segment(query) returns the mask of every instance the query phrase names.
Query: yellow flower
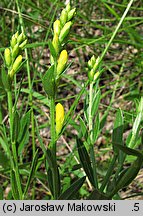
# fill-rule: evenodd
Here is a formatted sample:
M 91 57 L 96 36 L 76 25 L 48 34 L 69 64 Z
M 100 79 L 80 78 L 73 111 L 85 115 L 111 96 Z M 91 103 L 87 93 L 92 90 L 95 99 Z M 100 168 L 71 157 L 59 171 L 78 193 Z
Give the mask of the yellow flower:
M 66 23 L 63 27 L 60 32 L 59 39 L 60 43 L 62 43 L 65 38 L 66 38 L 69 33 L 70 29 L 72 25 L 72 22 L 70 21 Z
M 58 61 L 57 70 L 57 75 L 60 75 L 63 71 L 64 70 L 67 63 L 68 57 L 67 51 L 65 50 L 63 50 L 60 54 Z
M 63 126 L 64 118 L 64 106 L 63 108 L 62 104 L 58 103 L 56 106 L 56 134 L 58 135 L 60 133 Z
M 22 55 L 19 55 L 14 62 L 11 70 L 9 73 L 9 74 L 12 79 L 15 73 L 16 73 L 20 66 L 22 62 Z
M 56 34 L 55 32 L 52 43 L 55 49 L 57 56 L 59 52 L 59 40 L 57 32 Z
M 9 48 L 6 48 L 4 52 L 4 56 L 6 64 L 8 67 L 11 65 L 11 52 Z
M 55 34 L 59 35 L 61 30 L 61 25 L 60 20 L 56 20 L 53 25 L 54 34 Z

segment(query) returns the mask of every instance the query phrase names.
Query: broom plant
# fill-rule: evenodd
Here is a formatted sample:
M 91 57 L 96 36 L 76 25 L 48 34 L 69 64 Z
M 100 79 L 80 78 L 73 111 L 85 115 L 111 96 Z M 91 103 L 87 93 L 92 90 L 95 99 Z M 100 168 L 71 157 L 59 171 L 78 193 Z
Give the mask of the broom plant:
M 12 193 L 11 199 L 30 199 L 29 191 L 31 188 L 31 182 L 34 180 L 33 186 L 36 187 L 37 178 L 46 188 L 49 199 L 75 199 L 77 194 L 80 194 L 81 188 L 86 188 L 86 199 L 114 199 L 119 198 L 119 191 L 130 184 L 137 175 L 143 164 L 143 152 L 136 149 L 140 143 L 138 142 L 143 118 L 143 97 L 138 101 L 136 117 L 131 132 L 125 142 L 123 138 L 124 128 L 124 115 L 122 110 L 118 109 L 116 115 L 112 135 L 112 139 L 111 144 L 113 157 L 111 158 L 105 174 L 101 176 L 98 165 L 99 163 L 95 146 L 97 140 L 101 133 L 110 110 L 110 105 L 102 119 L 100 119 L 99 107 L 101 98 L 100 82 L 100 78 L 104 70 L 102 65 L 103 59 L 115 37 L 129 10 L 134 0 L 131 0 L 126 9 L 104 50 L 99 57 L 92 56 L 87 63 L 87 80 L 83 85 L 79 93 L 67 113 L 62 102 L 57 102 L 61 79 L 65 72 L 69 69 L 68 60 L 68 54 L 69 52 L 67 48 L 68 38 L 74 22 L 74 17 L 76 14 L 76 8 L 71 8 L 70 3 L 63 9 L 58 19 L 54 21 L 52 29 L 53 36 L 52 40 L 48 40 L 48 44 L 50 52 L 50 64 L 47 70 L 41 78 L 43 87 L 46 94 L 46 102 L 50 111 L 50 141 L 46 147 L 39 133 L 40 128 L 33 110 L 33 106 L 23 114 L 19 111 L 17 103 L 21 88 L 19 89 L 17 97 L 13 94 L 16 87 L 16 76 L 18 72 L 22 67 L 24 63 L 23 51 L 27 43 L 26 34 L 17 32 L 13 35 L 10 41 L 10 47 L 6 48 L 4 52 L 4 63 L 1 69 L 1 80 L 0 84 L 6 94 L 8 110 L 8 124 L 3 119 L 2 110 L 2 106 L 0 103 L 0 143 L 4 151 L 9 164 L 8 169 L 1 169 L 2 172 L 9 176 L 10 180 L 10 185 Z M 74 138 L 77 151 L 75 155 L 72 149 L 70 157 L 76 161 L 70 171 L 72 175 L 79 170 L 80 176 L 73 181 L 69 174 L 70 183 L 64 188 L 64 175 L 57 156 L 57 142 L 64 132 L 72 120 L 75 110 L 79 103 L 81 96 L 84 96 L 83 116 L 79 118 L 80 129 Z M 39 146 L 34 145 L 34 149 L 31 161 L 24 163 L 23 155 L 26 150 L 27 143 L 30 143 L 29 129 L 32 123 L 32 140 L 37 136 L 42 154 L 41 158 L 39 155 Z M 126 169 L 124 166 L 128 156 L 133 156 L 133 161 Z M 41 165 L 44 165 L 45 170 L 44 174 L 40 169 Z M 22 18 L 20 8 L 18 6 L 21 22 L 22 24 Z M 33 86 L 30 84 L 30 95 Z M 33 116 L 31 123 L 31 111 Z M 22 82 L 23 74 L 20 82 Z

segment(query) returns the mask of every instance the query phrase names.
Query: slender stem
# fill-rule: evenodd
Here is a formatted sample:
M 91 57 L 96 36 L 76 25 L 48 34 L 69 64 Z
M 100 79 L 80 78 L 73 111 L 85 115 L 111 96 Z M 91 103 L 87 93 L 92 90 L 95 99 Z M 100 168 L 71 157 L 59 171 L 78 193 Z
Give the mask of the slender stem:
M 51 141 L 50 146 L 55 157 L 56 159 L 56 139 L 55 124 L 55 99 L 53 98 L 51 98 L 50 105 L 50 120 L 51 130 L 50 128 L 51 134 Z
M 89 91 L 89 128 L 90 144 L 90 153 L 93 169 L 93 173 L 94 177 L 95 187 L 98 188 L 98 181 L 97 176 L 96 165 L 96 161 L 94 151 L 93 133 L 93 119 L 92 112 L 93 96 L 93 84 L 95 83 L 91 82 L 89 88 L 90 88 Z
M 19 197 L 21 201 L 23 198 L 22 199 L 23 195 L 21 183 L 19 171 L 18 163 L 17 152 L 16 147 L 16 143 L 14 142 L 12 142 L 12 150 L 14 162 L 14 169 L 13 167 L 15 174 L 16 182 L 19 194 Z
M 0 125 L 2 122 L 3 118 L 2 109 L 2 105 L 0 100 Z
M 89 130 L 91 143 L 93 140 L 93 127 L 92 112 L 92 108 L 93 94 L 93 82 L 91 82 L 89 88 Z
M 15 141 L 12 141 L 13 135 L 13 113 L 12 111 L 13 107 L 12 96 L 12 92 L 11 90 L 7 92 L 8 105 L 8 109 L 10 122 L 10 133 L 12 148 L 13 158 L 14 162 L 13 167 L 12 167 L 15 173 L 16 182 L 18 189 L 19 194 L 19 198 L 22 199 L 22 188 L 20 178 L 18 165 L 18 161 L 17 154 L 16 145 Z
M 9 121 L 10 127 L 10 135 L 12 141 L 12 134 L 13 120 L 12 110 L 13 106 L 12 97 L 12 92 L 10 91 L 8 91 L 7 94 L 8 105 L 9 119 L 10 123 Z
M 32 147 L 33 159 L 35 154 L 36 149 L 35 138 L 35 123 L 34 119 L 33 102 L 33 97 L 32 84 L 30 72 L 30 67 L 28 53 L 27 49 L 25 48 L 26 65 L 27 69 L 28 82 L 29 92 L 29 105 L 31 108 L 31 122 L 32 128 L 31 132 L 32 140 Z M 17 0 L 16 1 L 19 16 L 19 20 L 21 25 L 21 27 L 22 32 L 26 32 L 25 31 L 23 20 L 21 13 L 21 11 L 19 5 L 19 1 Z M 35 192 L 35 181 L 33 181 L 33 185 L 32 196 L 34 200 Z
M 29 104 L 31 108 L 31 116 L 32 132 L 32 142 L 33 156 L 34 158 L 35 152 L 35 127 L 34 120 L 33 105 L 33 101 L 32 86 L 30 71 L 29 59 L 28 54 L 27 48 L 25 48 L 25 55 L 26 59 L 27 71 L 28 80 L 29 92 Z M 23 20 L 20 9 L 19 5 L 19 1 L 17 0 L 16 1 L 17 7 L 19 16 L 19 20 L 21 25 L 21 28 L 22 32 L 26 32 L 25 31 Z

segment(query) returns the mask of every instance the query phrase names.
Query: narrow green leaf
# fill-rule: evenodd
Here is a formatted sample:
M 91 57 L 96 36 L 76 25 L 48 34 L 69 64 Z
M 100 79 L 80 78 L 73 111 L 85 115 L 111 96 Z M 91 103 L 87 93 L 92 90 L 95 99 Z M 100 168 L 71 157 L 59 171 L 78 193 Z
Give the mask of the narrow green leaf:
M 137 145 L 136 144 L 139 134 L 140 126 L 141 126 L 141 122 L 143 119 L 143 97 L 141 97 L 141 99 L 139 103 L 138 112 L 135 120 L 133 126 L 132 131 L 132 135 L 130 141 L 128 145 L 128 147 L 133 148 Z
M 19 115 L 17 111 L 15 111 L 13 115 L 13 129 L 12 136 L 13 134 L 12 139 L 13 140 L 11 141 L 16 142 L 19 134 L 20 126 L 20 120 Z
M 122 173 L 120 178 L 120 175 L 117 184 L 116 182 L 116 186 L 113 190 L 110 195 L 110 197 L 112 197 L 121 189 L 125 187 L 130 184 L 137 175 L 142 166 L 143 162 L 143 156 L 142 158 L 138 157 L 126 171 Z
M 116 146 L 116 144 L 122 145 L 123 143 L 123 123 L 124 125 L 123 120 L 123 115 L 121 110 L 119 108 L 116 115 L 115 123 L 114 121 L 114 127 L 112 137 L 113 148 L 114 152 L 118 154 L 119 152 L 119 150 Z
M 45 91 L 49 97 L 54 97 L 55 93 L 56 86 L 55 81 L 54 69 L 54 65 L 52 65 L 44 75 L 42 80 L 43 86 Z
M 56 165 L 56 162 L 51 150 L 48 148 L 46 151 L 46 158 L 48 162 L 49 166 L 51 169 L 55 169 Z
M 66 190 L 59 196 L 58 200 L 69 200 L 74 198 L 76 194 L 79 190 L 83 184 L 86 178 L 85 176 L 81 178 L 76 181 Z
M 132 149 L 125 146 L 116 144 L 116 147 L 123 151 L 125 153 L 129 155 L 132 155 L 138 157 L 143 158 L 143 154 L 138 150 Z
M 10 89 L 11 84 L 10 86 L 10 80 L 8 78 L 7 72 L 5 71 L 4 66 L 2 66 L 1 71 L 1 78 L 5 91 L 11 90 Z
M 53 178 L 52 171 L 49 167 L 47 170 L 47 171 L 48 185 L 52 195 L 53 193 L 54 195 L 53 184 Z
M 14 171 L 12 170 L 11 169 L 10 177 L 12 192 L 12 193 L 14 200 L 19 200 L 19 195 L 16 182 L 15 175 Z
M 89 119 L 89 99 L 88 94 L 86 94 L 84 102 L 84 116 L 87 123 L 89 121 L 88 117 Z
M 23 197 L 24 198 L 29 188 L 31 182 L 35 175 L 37 162 L 38 160 L 38 149 L 35 153 L 34 157 L 33 158 L 30 170 L 30 172 L 26 185 L 24 192 Z
M 91 113 L 93 117 L 94 117 L 97 112 L 99 106 L 101 95 L 101 93 L 99 89 L 95 94 L 93 98 L 92 107 L 92 113 Z
M 11 158 L 11 152 L 9 146 L 8 140 L 7 139 L 4 125 L 0 125 L 0 144 L 4 150 L 4 151 L 8 157 L 9 158 Z
M 10 168 L 10 161 L 6 154 L 2 151 L 0 151 L 0 168 L 1 166 L 5 169 L 8 168 Z
M 106 194 L 102 193 L 96 189 L 95 188 L 93 192 L 91 192 L 91 193 L 87 198 L 87 200 L 109 200 L 110 199 Z
M 20 121 L 20 128 L 17 141 L 19 145 L 18 146 L 18 154 L 19 156 L 22 152 L 24 148 L 26 143 L 28 143 L 29 133 L 30 120 L 31 110 L 29 110 L 22 118 Z
M 54 59 L 58 56 L 57 55 L 54 47 L 50 39 L 48 42 L 48 47 L 49 45 L 50 52 Z
M 46 158 L 46 148 L 43 142 L 39 132 L 39 128 L 38 125 L 37 120 L 35 120 L 36 122 L 36 131 L 39 143 L 40 143 L 40 146 Z
M 99 129 L 100 131 L 100 126 L 99 113 L 97 113 L 97 115 L 95 119 L 93 127 L 94 127 L 93 130 L 93 139 L 94 143 L 95 143 L 97 139 L 100 132 Z
M 4 198 L 3 188 L 0 186 L 0 200 L 3 200 Z
M 53 195 L 59 196 L 61 187 L 60 181 L 60 177 L 58 168 L 56 160 L 56 158 L 54 158 L 54 156 L 51 150 L 52 149 L 47 149 L 46 154 L 46 158 L 48 162 L 49 168 L 52 170 L 48 172 L 50 172 L 50 175 L 52 175 L 51 178 L 53 181 L 54 182 L 56 182 L 55 185 L 52 186 L 56 187 L 50 192 L 53 192 Z M 50 184 L 52 183 L 50 182 L 49 182 Z
M 82 137 L 88 138 L 87 137 L 88 133 L 86 125 L 83 119 L 81 117 L 79 118 L 81 131 L 82 133 Z
M 91 163 L 90 158 L 86 149 L 82 141 L 78 138 L 77 137 L 77 142 L 78 152 L 82 166 L 85 172 L 93 186 L 95 186 L 94 182 L 93 171 L 92 166 L 91 168 Z

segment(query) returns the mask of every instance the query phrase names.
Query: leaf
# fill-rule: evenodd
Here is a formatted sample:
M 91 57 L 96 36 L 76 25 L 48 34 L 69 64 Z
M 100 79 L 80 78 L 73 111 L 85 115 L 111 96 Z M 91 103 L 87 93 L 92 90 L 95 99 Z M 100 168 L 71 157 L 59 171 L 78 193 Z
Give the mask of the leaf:
M 17 141 L 19 145 L 18 146 L 18 154 L 19 156 L 22 152 L 26 143 L 28 142 L 29 135 L 29 131 L 30 121 L 31 110 L 29 111 L 24 115 L 20 121 L 20 129 Z
M 95 188 L 93 192 L 91 192 L 91 193 L 87 198 L 87 200 L 109 200 L 110 199 L 106 194 L 102 193 L 96 189 Z
M 141 158 L 138 157 L 126 171 L 123 171 L 123 175 L 121 172 L 121 175 L 120 175 L 118 180 L 116 184 L 116 186 L 113 190 L 109 196 L 112 197 L 117 193 L 120 189 L 125 187 L 131 183 L 137 175 L 142 166 L 143 161 L 143 157 Z
M 20 120 L 19 115 L 17 111 L 15 111 L 13 115 L 13 126 L 12 130 L 13 128 L 12 137 L 12 142 L 16 142 L 19 134 L 20 126 Z
M 143 118 L 143 97 L 141 97 L 141 99 L 139 103 L 138 109 L 138 113 L 134 122 L 132 130 L 132 135 L 130 141 L 128 145 L 128 147 L 133 148 L 135 147 L 137 140 L 137 139 L 139 135 L 139 133 L 141 122 Z
M 134 149 L 128 148 L 128 147 L 116 144 L 116 147 L 123 151 L 125 153 L 129 155 L 132 155 L 138 157 L 143 158 L 143 154 L 139 151 Z
M 88 115 L 89 111 L 89 99 L 88 94 L 86 94 L 84 104 L 84 116 L 87 123 L 89 120 L 89 113 Z
M 1 71 L 1 78 L 5 91 L 9 91 L 10 89 L 10 85 L 11 87 L 10 83 L 10 79 L 9 81 L 8 75 L 4 68 L 4 66 L 2 66 Z
M 3 188 L 0 186 L 0 200 L 3 200 L 4 198 Z
M 8 142 L 6 135 L 5 129 L 4 125 L 0 125 L 0 144 L 4 150 L 4 151 L 8 157 L 9 158 L 11 158 L 11 153 Z
M 47 149 L 46 154 L 46 158 L 48 162 L 49 168 L 51 169 L 50 174 L 51 175 L 53 175 L 49 178 L 53 180 L 51 181 L 54 181 L 55 184 L 52 186 L 55 187 L 51 192 L 52 193 L 53 191 L 53 196 L 59 196 L 61 187 L 60 181 L 60 177 L 58 168 L 57 164 L 56 159 L 53 154 L 51 150 L 52 149 Z
M 118 191 L 119 190 L 124 187 L 130 184 L 137 175 L 142 166 L 143 162 L 143 155 L 140 151 L 129 148 L 122 145 L 120 145 L 116 144 L 116 147 L 123 151 L 125 153 L 129 155 L 132 155 L 137 157 L 137 158 L 132 164 L 129 168 L 123 170 L 118 178 L 117 183 L 116 181 L 116 185 L 112 192 L 110 193 L 110 197 L 113 197 Z
M 124 130 L 123 126 L 124 128 L 123 123 L 124 125 L 123 120 L 123 115 L 121 110 L 119 108 L 116 115 L 115 123 L 114 121 L 114 127 L 112 137 L 113 149 L 116 155 L 117 154 L 119 153 L 119 148 L 116 147 L 116 144 L 122 145 L 123 143 L 123 128 Z
M 53 193 L 54 195 L 53 184 L 53 177 L 52 172 L 50 168 L 47 169 L 48 185 L 52 195 Z
M 56 161 L 53 155 L 51 150 L 48 148 L 46 151 L 46 158 L 48 162 L 49 166 L 51 169 L 56 169 L 54 168 L 58 165 L 56 165 Z
M 81 178 L 76 181 L 66 190 L 58 197 L 58 200 L 69 200 L 74 198 L 76 193 L 77 193 L 83 184 L 86 178 L 85 176 Z
M 82 118 L 81 117 L 79 118 L 81 131 L 82 133 L 82 137 L 88 138 L 87 137 L 88 133 L 86 125 Z
M 34 178 L 36 170 L 36 167 L 38 159 L 38 149 L 35 153 L 34 157 L 33 158 L 30 170 L 30 172 L 26 185 L 24 192 L 23 197 L 24 198 L 29 188 L 30 184 L 32 180 L 32 178 Z
M 14 171 L 12 170 L 11 169 L 10 177 L 12 192 L 12 193 L 14 200 L 19 200 L 19 195 L 16 182 L 15 175 Z
M 0 152 L 0 168 L 1 166 L 5 169 L 10 167 L 10 163 L 9 159 L 5 153 L 1 151 Z
M 49 45 L 50 52 L 54 59 L 58 56 L 57 55 L 54 47 L 50 39 L 48 42 L 48 47 Z
M 55 95 L 55 91 L 56 87 L 55 80 L 54 69 L 54 65 L 52 65 L 47 71 L 44 75 L 42 80 L 43 86 L 45 91 L 49 97 L 54 97 Z
M 92 104 L 92 116 L 94 117 L 98 109 L 100 101 L 101 95 L 101 93 L 99 89 L 94 96 Z
M 93 170 L 91 166 L 91 163 L 90 158 L 86 149 L 82 141 L 78 138 L 77 137 L 77 142 L 78 152 L 82 166 L 85 172 L 93 186 L 95 186 L 93 174 Z
M 99 115 L 98 113 L 95 119 L 94 123 L 93 127 L 94 125 L 93 132 L 93 139 L 94 143 L 95 143 L 97 139 L 100 132 L 99 130 L 100 128 L 100 124 Z

